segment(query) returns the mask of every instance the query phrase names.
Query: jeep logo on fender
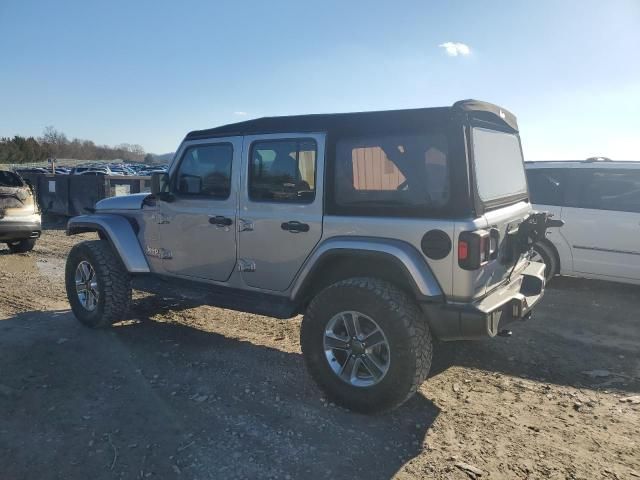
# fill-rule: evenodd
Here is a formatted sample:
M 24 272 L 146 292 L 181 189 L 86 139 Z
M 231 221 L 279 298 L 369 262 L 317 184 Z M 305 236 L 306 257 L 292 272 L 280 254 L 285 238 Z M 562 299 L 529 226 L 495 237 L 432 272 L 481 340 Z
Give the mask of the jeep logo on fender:
M 168 250 L 163 248 L 156 248 L 148 246 L 146 248 L 146 253 L 148 256 L 155 257 L 162 259 L 171 259 L 172 257 L 171 251 Z

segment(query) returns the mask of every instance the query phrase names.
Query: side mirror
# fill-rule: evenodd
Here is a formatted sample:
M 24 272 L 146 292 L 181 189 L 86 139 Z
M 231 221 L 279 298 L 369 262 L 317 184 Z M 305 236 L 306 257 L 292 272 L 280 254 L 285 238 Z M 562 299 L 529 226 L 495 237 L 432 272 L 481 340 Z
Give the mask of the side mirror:
M 151 193 L 156 196 L 157 196 L 168 191 L 169 179 L 169 174 L 165 173 L 156 172 L 151 175 Z

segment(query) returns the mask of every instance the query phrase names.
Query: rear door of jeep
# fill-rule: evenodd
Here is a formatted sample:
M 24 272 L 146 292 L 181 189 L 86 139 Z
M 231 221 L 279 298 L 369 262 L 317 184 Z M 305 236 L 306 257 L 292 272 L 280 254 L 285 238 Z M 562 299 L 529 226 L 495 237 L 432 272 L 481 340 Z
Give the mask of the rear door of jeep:
M 469 123 L 466 128 L 470 179 L 475 215 L 473 220 L 459 223 L 456 233 L 458 264 L 453 266 L 467 272 L 459 275 L 455 290 L 456 296 L 470 298 L 481 297 L 505 282 L 525 266 L 525 254 L 515 253 L 514 244 L 519 226 L 532 210 L 529 200 L 521 144 L 514 117 L 511 125 L 506 121 L 500 121 L 500 117 L 509 115 L 500 110 L 500 115 L 480 119 L 470 115 Z
M 250 135 L 244 137 L 241 189 L 239 197 L 238 240 L 238 267 L 246 284 L 251 287 L 272 291 L 284 291 L 290 284 L 303 263 L 322 237 L 323 213 L 325 133 L 283 133 L 277 134 Z

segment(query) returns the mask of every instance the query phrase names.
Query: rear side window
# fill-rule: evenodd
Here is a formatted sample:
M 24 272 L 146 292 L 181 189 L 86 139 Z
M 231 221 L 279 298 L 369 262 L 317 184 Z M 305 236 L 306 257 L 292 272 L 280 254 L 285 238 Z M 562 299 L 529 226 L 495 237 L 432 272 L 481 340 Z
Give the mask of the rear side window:
M 560 206 L 564 205 L 564 193 L 566 188 L 565 183 L 565 171 L 560 169 L 528 169 L 526 172 L 531 200 L 532 203 L 545 205 Z
M 417 213 L 440 208 L 448 203 L 450 195 L 449 173 L 447 140 L 445 134 L 408 134 L 403 135 L 344 138 L 337 142 L 336 150 L 335 187 L 335 203 L 341 207 L 350 207 L 359 209 L 361 214 L 379 215 L 390 210 L 394 213 L 405 214 Z
M 175 190 L 177 194 L 185 196 L 198 196 L 221 200 L 226 199 L 230 196 L 231 186 L 231 172 L 233 156 L 233 146 L 227 142 L 219 144 L 190 146 L 182 157 L 176 178 Z
M 249 178 L 249 198 L 253 201 L 299 203 L 312 203 L 315 197 L 316 162 L 317 146 L 314 140 L 308 139 L 294 140 L 261 141 L 255 142 L 251 147 Z
M 618 170 L 610 169 L 584 169 L 579 171 L 579 176 L 576 180 L 576 189 L 575 196 L 570 205 L 580 208 L 640 213 L 640 171 L 622 169 Z

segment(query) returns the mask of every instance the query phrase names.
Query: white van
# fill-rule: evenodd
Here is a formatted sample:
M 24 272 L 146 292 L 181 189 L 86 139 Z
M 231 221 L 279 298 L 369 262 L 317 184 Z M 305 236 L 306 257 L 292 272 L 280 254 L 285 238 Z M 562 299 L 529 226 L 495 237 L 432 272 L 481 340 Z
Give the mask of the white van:
M 613 161 L 603 158 L 592 158 L 582 161 L 551 161 L 525 162 L 530 194 L 534 208 L 554 213 L 554 218 L 564 220 L 563 228 L 551 228 L 547 230 L 547 240 L 538 243 L 534 248 L 536 259 L 545 261 L 547 282 L 556 274 L 563 274 L 635 284 L 640 284 L 640 162 L 628 161 Z

